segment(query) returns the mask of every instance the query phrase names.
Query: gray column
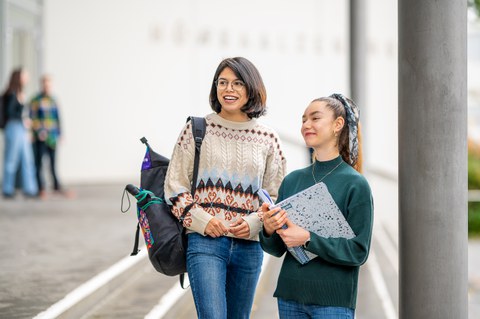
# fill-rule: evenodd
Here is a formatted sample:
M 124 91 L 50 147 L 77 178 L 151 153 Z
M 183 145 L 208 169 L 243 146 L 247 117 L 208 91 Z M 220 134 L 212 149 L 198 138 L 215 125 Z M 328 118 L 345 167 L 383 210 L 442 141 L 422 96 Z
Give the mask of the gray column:
M 353 100 L 356 101 L 361 109 L 365 105 L 366 71 L 366 0 L 350 0 L 350 24 L 349 28 L 350 36 L 350 93 Z
M 368 165 L 367 150 L 368 142 L 366 143 L 368 138 L 365 133 L 367 108 L 366 95 L 366 48 L 367 44 L 366 29 L 366 0 L 350 0 L 349 5 L 349 20 L 350 64 L 350 97 L 356 102 L 359 107 L 361 112 L 362 136 L 364 142 L 362 143 L 364 167 Z
M 451 318 L 466 319 L 468 315 L 467 286 L 468 282 L 467 195 L 467 128 L 466 5 L 466 0 L 447 0 L 431 1 L 403 0 L 398 2 L 399 52 L 399 237 L 400 249 L 400 318 L 409 319 Z
M 6 86 L 7 73 L 6 66 L 6 48 L 7 16 L 7 4 L 6 0 L 0 0 L 0 88 Z

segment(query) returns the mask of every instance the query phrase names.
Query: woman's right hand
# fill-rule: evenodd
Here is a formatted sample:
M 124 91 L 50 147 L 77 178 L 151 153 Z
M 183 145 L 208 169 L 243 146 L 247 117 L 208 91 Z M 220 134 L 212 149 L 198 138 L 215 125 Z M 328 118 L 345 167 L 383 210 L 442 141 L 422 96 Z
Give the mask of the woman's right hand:
M 214 238 L 226 235 L 228 234 L 228 230 L 222 223 L 222 222 L 215 218 L 212 218 L 207 225 L 205 229 L 205 234 L 209 236 Z
M 264 231 L 270 236 L 278 229 L 279 229 L 286 223 L 287 217 L 286 211 L 282 210 L 278 207 L 271 209 L 268 208 L 268 204 L 264 203 L 261 207 L 261 210 L 263 214 L 263 223 Z

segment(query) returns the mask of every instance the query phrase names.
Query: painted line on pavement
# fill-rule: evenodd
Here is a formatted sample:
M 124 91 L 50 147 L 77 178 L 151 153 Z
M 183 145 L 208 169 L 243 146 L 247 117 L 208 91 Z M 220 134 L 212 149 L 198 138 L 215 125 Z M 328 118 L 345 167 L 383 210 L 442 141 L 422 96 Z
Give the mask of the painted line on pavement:
M 88 296 L 109 282 L 114 278 L 135 265 L 142 260 L 147 257 L 147 249 L 143 249 L 135 256 L 127 256 L 106 270 L 100 273 L 88 281 L 78 287 L 72 291 L 63 298 L 43 312 L 40 313 L 33 318 L 35 319 L 51 319 L 58 317 Z
M 374 235 L 376 239 L 382 250 L 391 264 L 398 277 L 399 271 L 399 264 L 398 253 L 397 249 L 391 239 L 387 234 L 382 223 L 374 229 Z
M 159 302 L 144 318 L 147 319 L 159 319 L 166 315 L 172 306 L 175 305 L 178 300 L 186 293 L 187 289 L 183 289 L 178 282 L 172 286 L 167 293 L 163 295 Z M 188 275 L 184 277 L 188 280 Z
M 179 283 L 175 283 L 169 290 L 165 295 L 163 295 L 159 302 L 143 319 L 162 319 L 170 310 L 182 296 L 186 293 L 187 289 L 182 289 Z M 270 255 L 264 253 L 264 260 L 262 264 L 260 276 L 258 281 L 260 282 L 265 269 L 270 260 Z M 188 276 L 185 277 L 188 279 Z
M 373 281 L 376 290 L 378 295 L 381 300 L 382 306 L 384 310 L 385 316 L 386 319 L 396 319 L 398 318 L 390 295 L 388 291 L 386 283 L 381 272 L 381 269 L 377 260 L 375 253 L 372 251 L 370 251 L 370 255 L 368 259 L 367 266 Z

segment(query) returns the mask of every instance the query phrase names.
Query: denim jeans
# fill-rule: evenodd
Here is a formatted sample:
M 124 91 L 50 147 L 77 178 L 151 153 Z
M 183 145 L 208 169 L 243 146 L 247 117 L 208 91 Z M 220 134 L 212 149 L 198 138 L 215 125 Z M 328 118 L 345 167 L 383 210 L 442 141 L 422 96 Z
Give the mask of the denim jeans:
M 5 136 L 4 170 L 3 175 L 3 193 L 6 195 L 13 195 L 15 190 L 15 181 L 17 169 L 20 165 L 22 180 L 22 187 L 25 194 L 33 196 L 37 194 L 38 190 L 35 174 L 32 146 L 28 139 L 27 132 L 21 120 L 12 120 L 7 122 L 4 132 Z
M 350 308 L 343 307 L 339 307 L 321 306 L 310 304 L 302 304 L 294 301 L 278 298 L 278 303 L 279 315 L 280 319 L 340 319 L 354 319 L 354 310 Z
M 260 246 L 259 242 L 225 237 L 214 238 L 196 233 L 190 233 L 188 237 L 187 262 L 187 269 L 198 318 L 203 319 L 224 319 L 249 318 L 253 302 L 256 287 L 260 273 L 263 259 L 263 252 Z

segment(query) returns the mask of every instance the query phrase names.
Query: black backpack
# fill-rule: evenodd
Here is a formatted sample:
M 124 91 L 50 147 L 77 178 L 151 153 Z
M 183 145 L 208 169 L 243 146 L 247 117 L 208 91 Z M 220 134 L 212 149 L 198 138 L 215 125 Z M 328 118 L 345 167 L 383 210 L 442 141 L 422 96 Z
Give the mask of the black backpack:
M 139 232 L 141 227 L 148 251 L 149 258 L 154 267 L 158 272 L 170 276 L 181 275 L 180 280 L 183 288 L 183 280 L 186 269 L 186 256 L 187 240 L 183 223 L 184 214 L 179 221 L 171 212 L 171 207 L 165 202 L 164 193 L 164 183 L 169 163 L 167 158 L 153 151 L 145 137 L 140 140 L 148 147 L 142 165 L 140 189 L 129 183 L 124 189 L 137 198 L 137 213 L 138 221 L 134 247 L 131 255 L 137 255 L 139 243 Z M 206 130 L 206 122 L 204 118 L 190 117 L 186 121 L 191 120 L 192 130 L 195 142 L 195 157 L 191 193 L 194 194 L 198 172 L 200 150 Z

